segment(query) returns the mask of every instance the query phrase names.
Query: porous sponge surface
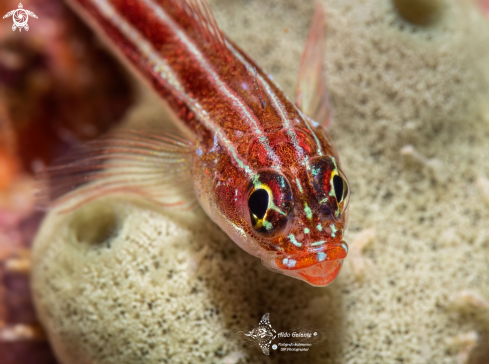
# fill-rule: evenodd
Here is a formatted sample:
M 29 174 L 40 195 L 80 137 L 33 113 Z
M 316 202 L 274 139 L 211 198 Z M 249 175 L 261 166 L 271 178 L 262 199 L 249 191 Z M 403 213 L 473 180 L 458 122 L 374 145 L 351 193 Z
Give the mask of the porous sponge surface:
M 79 211 L 63 215 L 49 214 L 35 243 L 33 284 L 38 310 L 59 357 L 66 363 L 110 363 L 159 362 L 180 363 L 271 363 L 486 363 L 489 359 L 489 312 L 489 147 L 489 24 L 472 4 L 455 0 L 433 1 L 437 13 L 428 24 L 416 25 L 406 20 L 398 1 L 329 0 L 324 2 L 327 17 L 326 76 L 334 107 L 333 138 L 351 186 L 350 219 L 346 239 L 352 249 L 337 280 L 328 288 L 317 288 L 271 272 L 234 245 L 201 211 L 179 212 L 158 209 L 116 196 L 87 205 Z M 217 1 L 210 2 L 220 25 L 231 38 L 268 70 L 289 95 L 293 95 L 300 56 L 313 10 L 312 1 Z M 256 323 L 267 311 L 277 332 L 310 323 L 328 330 L 328 341 L 303 353 L 272 352 L 269 358 L 255 348 L 243 348 L 235 341 L 236 332 Z M 102 226 L 92 235 L 83 233 L 91 224 Z M 151 105 L 156 116 L 160 109 Z

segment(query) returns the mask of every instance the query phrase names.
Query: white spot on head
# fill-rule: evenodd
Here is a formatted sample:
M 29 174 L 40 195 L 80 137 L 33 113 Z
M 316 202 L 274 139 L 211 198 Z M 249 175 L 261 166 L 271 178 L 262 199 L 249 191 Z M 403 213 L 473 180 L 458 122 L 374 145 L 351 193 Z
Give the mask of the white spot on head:
M 317 241 L 319 242 L 315 242 L 310 245 L 312 246 L 318 246 L 323 244 L 327 242 L 325 241 Z
M 298 186 L 300 192 L 303 193 L 303 191 L 302 187 L 298 178 L 296 178 L 296 182 Z
M 215 152 L 219 150 L 219 143 L 218 138 L 216 134 L 214 134 L 213 143 L 213 147 L 208 151 L 211 152 Z
M 292 268 L 296 265 L 296 261 L 294 259 L 284 258 L 283 260 L 283 264 L 287 266 L 288 268 Z
M 297 241 L 294 234 L 290 234 L 289 236 L 288 234 L 288 237 L 292 243 L 296 246 L 300 247 L 303 245 Z
M 331 224 L 330 227 L 332 231 L 331 236 L 334 237 L 335 237 L 336 232 L 338 231 L 335 225 L 333 224 Z
M 326 253 L 322 252 L 320 252 L 317 254 L 317 258 L 319 262 L 324 261 L 327 257 Z

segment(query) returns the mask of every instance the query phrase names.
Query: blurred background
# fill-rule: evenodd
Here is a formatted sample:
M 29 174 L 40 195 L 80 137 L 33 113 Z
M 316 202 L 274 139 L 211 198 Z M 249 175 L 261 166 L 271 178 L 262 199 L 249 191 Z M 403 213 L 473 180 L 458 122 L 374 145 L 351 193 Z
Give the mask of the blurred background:
M 36 363 L 40 364 L 56 362 L 42 331 L 38 325 L 29 290 L 29 249 L 43 213 L 34 209 L 34 173 L 81 142 L 97 137 L 118 122 L 130 106 L 133 99 L 131 88 L 125 73 L 100 45 L 90 30 L 59 0 L 22 0 L 23 8 L 33 12 L 38 18 L 29 17 L 30 31 L 12 31 L 12 18 L 2 19 L 0 23 L 0 364 Z M 18 1 L 2 0 L 0 6 L 1 16 L 19 7 Z

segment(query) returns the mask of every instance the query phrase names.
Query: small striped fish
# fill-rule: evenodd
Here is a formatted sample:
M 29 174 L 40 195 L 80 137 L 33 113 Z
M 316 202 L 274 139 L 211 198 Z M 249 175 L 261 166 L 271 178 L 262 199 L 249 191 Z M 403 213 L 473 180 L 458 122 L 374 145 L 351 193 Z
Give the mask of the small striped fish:
M 92 142 L 46 171 L 44 197 L 51 205 L 72 202 L 72 209 L 92 199 L 114 192 L 134 192 L 160 203 L 173 206 L 187 201 L 170 201 L 176 188 L 189 189 L 208 215 L 237 244 L 247 252 L 259 258 L 271 270 L 305 281 L 314 286 L 325 286 L 335 279 L 347 254 L 348 246 L 342 239 L 346 225 L 349 190 L 347 181 L 340 168 L 338 157 L 326 131 L 331 115 L 327 92 L 322 73 L 324 46 L 324 14 L 321 7 L 317 6 L 301 63 L 296 104 L 292 103 L 266 73 L 220 31 L 205 0 L 71 0 L 70 4 L 94 27 L 130 68 L 154 88 L 175 114 L 180 132 L 133 130 L 122 131 Z

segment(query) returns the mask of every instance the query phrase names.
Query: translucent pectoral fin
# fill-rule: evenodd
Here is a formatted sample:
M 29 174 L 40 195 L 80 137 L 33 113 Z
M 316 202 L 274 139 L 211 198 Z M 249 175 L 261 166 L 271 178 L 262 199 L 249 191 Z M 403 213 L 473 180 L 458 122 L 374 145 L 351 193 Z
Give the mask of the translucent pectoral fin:
M 330 123 L 332 115 L 329 97 L 323 73 L 324 71 L 323 65 L 325 48 L 324 43 L 325 38 L 324 35 L 325 28 L 324 17 L 324 10 L 320 4 L 316 2 L 316 7 L 315 12 L 301 61 L 297 89 L 297 97 L 296 104 L 305 114 L 325 127 L 327 127 Z
M 38 175 L 38 206 L 45 209 L 62 205 L 61 212 L 70 211 L 93 199 L 116 192 L 137 194 L 164 206 L 191 206 L 195 201 L 191 171 L 191 161 L 193 150 L 193 143 L 185 139 L 180 134 L 157 131 L 126 130 L 117 132 L 87 143 L 43 171 Z

